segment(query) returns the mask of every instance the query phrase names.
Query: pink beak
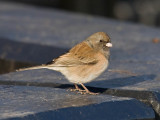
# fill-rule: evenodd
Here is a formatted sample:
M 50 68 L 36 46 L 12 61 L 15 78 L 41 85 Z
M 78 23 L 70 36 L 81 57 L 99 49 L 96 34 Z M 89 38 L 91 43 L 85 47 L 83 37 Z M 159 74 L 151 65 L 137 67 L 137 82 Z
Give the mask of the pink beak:
M 108 47 L 112 47 L 112 43 L 107 43 L 106 46 Z

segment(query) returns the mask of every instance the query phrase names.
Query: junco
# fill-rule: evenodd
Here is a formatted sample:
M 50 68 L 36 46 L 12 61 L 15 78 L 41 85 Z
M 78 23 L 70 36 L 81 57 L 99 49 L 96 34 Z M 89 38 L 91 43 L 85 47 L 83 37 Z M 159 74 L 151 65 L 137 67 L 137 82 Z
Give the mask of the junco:
M 76 45 L 72 48 L 66 53 L 51 61 L 46 64 L 42 64 L 41 66 L 37 66 L 18 70 L 19 71 L 35 69 L 40 69 L 44 68 L 53 70 L 61 72 L 69 81 L 69 82 L 74 83 L 75 87 L 76 88 L 71 90 L 73 91 L 78 91 L 82 94 L 87 94 L 85 93 L 92 94 L 98 94 L 96 93 L 90 92 L 84 85 L 84 83 L 87 83 L 91 81 L 97 77 L 103 72 L 105 71 L 105 70 L 108 66 L 110 53 L 109 48 L 112 47 L 112 44 L 109 37 L 106 33 L 102 32 L 97 32 L 88 37 L 87 39 L 80 43 Z M 85 90 L 80 89 L 77 84 L 80 84 L 84 89 Z

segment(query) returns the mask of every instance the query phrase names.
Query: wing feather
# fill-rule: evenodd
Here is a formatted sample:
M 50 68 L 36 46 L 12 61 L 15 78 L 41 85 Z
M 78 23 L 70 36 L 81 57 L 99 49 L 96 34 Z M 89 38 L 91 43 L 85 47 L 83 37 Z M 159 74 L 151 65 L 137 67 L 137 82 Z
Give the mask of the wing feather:
M 99 61 L 95 58 L 95 53 L 96 53 L 92 48 L 87 45 L 87 43 L 83 42 L 79 44 L 74 47 L 67 53 L 54 60 L 53 61 L 54 64 L 50 64 L 49 66 L 61 66 L 63 67 L 68 66 L 72 66 L 83 65 L 87 64 L 87 65 L 91 64 L 95 64 Z

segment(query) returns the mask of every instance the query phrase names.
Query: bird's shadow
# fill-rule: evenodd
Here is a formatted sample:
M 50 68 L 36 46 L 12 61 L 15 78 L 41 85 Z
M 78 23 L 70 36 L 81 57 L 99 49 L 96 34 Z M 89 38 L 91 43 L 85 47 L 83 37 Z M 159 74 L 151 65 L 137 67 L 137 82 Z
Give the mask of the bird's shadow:
M 94 85 L 98 84 L 98 85 L 102 84 L 109 85 L 113 85 L 113 87 L 122 87 L 132 85 L 145 81 L 153 80 L 156 76 L 155 74 L 152 74 L 148 75 L 144 75 L 132 76 L 120 78 L 115 78 L 107 80 L 98 81 L 94 81 L 89 84 L 96 84 Z
M 148 75 L 143 75 L 133 76 L 121 78 L 115 78 L 107 80 L 98 81 L 94 81 L 88 84 L 85 85 L 90 89 L 90 90 L 94 92 L 98 92 L 102 93 L 108 89 L 120 89 L 121 87 L 125 87 L 136 86 L 134 85 L 139 84 L 146 81 L 151 81 L 155 79 L 156 77 L 156 75 L 154 74 L 148 74 L 150 75 L 146 74 Z M 95 87 L 90 87 L 93 86 Z

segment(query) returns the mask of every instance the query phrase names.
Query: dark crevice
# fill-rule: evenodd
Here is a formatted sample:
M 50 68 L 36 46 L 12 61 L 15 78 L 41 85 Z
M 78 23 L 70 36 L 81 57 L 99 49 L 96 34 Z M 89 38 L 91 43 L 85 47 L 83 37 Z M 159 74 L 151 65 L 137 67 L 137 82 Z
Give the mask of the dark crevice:
M 16 71 L 18 69 L 22 68 L 31 67 L 36 65 L 38 64 L 33 63 L 23 62 L 12 60 L 0 59 L 0 74 L 3 74 Z
M 0 38 L 0 58 L 3 59 L 18 61 L 29 63 L 41 64 L 48 63 L 46 62 L 50 61 L 68 51 L 68 49 L 66 48 L 62 48 L 54 46 L 50 46 L 39 44 L 30 43 L 15 41 L 17 40 L 12 40 L 5 38 Z M 43 58 L 42 56 L 43 54 Z

